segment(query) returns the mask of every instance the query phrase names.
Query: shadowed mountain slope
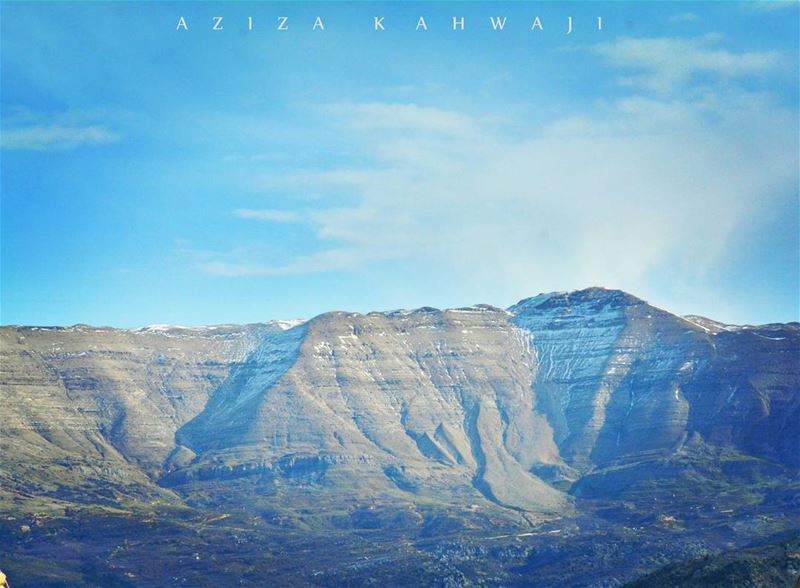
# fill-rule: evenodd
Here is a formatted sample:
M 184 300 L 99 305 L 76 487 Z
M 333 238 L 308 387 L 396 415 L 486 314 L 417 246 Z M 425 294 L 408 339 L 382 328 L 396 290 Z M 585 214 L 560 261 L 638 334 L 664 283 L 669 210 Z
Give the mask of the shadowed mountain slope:
M 619 585 L 672 562 L 690 560 L 691 582 L 744 578 L 747 583 L 796 577 L 793 554 L 747 552 L 742 564 L 734 556 L 694 560 L 785 536 L 800 528 L 800 324 L 734 326 L 697 316 L 679 317 L 621 291 L 594 288 L 529 297 L 506 310 L 484 305 L 446 310 L 429 308 L 364 314 L 331 311 L 307 321 L 191 328 L 159 325 L 133 330 L 87 327 L 0 327 L 0 540 L 4 569 L 12 571 L 15 586 L 100 585 L 207 585 L 211 576 L 258 587 L 269 577 L 277 585 L 364 585 L 380 578 L 393 585 L 578 585 Z M 672 566 L 642 580 L 660 585 L 687 580 L 682 566 Z
M 118 493 L 169 494 L 188 482 L 256 477 L 313 479 L 330 491 L 390 494 L 469 503 L 484 500 L 502 507 L 535 512 L 571 512 L 574 496 L 638 495 L 656 479 L 698 482 L 795 474 L 800 464 L 800 328 L 797 324 L 736 327 L 697 317 L 680 318 L 621 291 L 594 289 L 538 295 L 504 310 L 484 305 L 453 310 L 424 309 L 365 314 L 331 312 L 306 322 L 195 328 L 156 326 L 140 330 L 2 327 L 2 471 L 5 487 L 28 493 L 75 494 L 75 487 L 113 485 Z

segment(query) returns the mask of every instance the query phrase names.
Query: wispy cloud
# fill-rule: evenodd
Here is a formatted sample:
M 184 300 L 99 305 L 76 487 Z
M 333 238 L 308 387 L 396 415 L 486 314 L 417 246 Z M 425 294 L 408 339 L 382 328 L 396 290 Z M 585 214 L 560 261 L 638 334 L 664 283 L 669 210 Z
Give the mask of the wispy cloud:
M 370 261 L 387 259 L 385 255 L 376 255 L 368 249 L 349 247 L 344 247 L 320 251 L 309 255 L 298 256 L 286 264 L 272 264 L 259 261 L 250 256 L 244 259 L 238 254 L 223 256 L 230 258 L 226 260 L 219 259 L 219 254 L 214 254 L 215 260 L 197 262 L 198 269 L 207 274 L 228 277 L 257 277 L 307 274 L 338 270 L 347 270 L 357 268 Z
M 748 0 L 740 3 L 740 6 L 745 10 L 756 12 L 769 12 L 786 10 L 797 6 L 797 2 L 793 0 Z
M 273 276 L 350 269 L 375 261 L 407 259 L 457 275 L 461 281 L 480 283 L 489 300 L 503 293 L 609 284 L 647 294 L 649 280 L 667 273 L 676 291 L 690 283 L 695 291 L 723 256 L 742 224 L 796 183 L 797 146 L 787 128 L 797 127 L 797 115 L 767 94 L 737 81 L 775 66 L 778 57 L 767 53 L 737 53 L 717 47 L 719 38 L 689 39 L 625 39 L 596 48 L 618 77 L 628 76 L 632 67 L 685 84 L 695 72 L 717 72 L 694 91 L 649 92 L 649 83 L 614 101 L 596 104 L 593 109 L 569 112 L 532 129 L 521 120 L 512 133 L 506 123 L 447 109 L 395 103 L 341 104 L 320 108 L 334 135 L 358 151 L 357 163 L 272 176 L 264 188 L 328 194 L 318 208 L 284 216 L 281 211 L 248 209 L 237 216 L 279 222 L 302 222 L 316 234 L 318 252 L 276 262 L 264 254 L 214 255 L 197 264 L 203 272 L 225 276 Z M 343 189 L 352 204 L 343 205 L 339 194 Z
M 238 154 L 231 154 L 227 155 L 222 158 L 222 163 L 255 163 L 277 161 L 286 155 L 275 153 L 257 153 L 248 155 Z
M 420 106 L 412 103 L 402 104 L 380 103 L 363 103 L 359 104 L 337 104 L 328 106 L 325 111 L 341 123 L 355 130 L 408 129 L 446 135 L 463 136 L 475 130 L 475 124 L 471 118 L 460 113 L 433 107 Z
M 304 219 L 298 211 L 286 210 L 260 209 L 236 209 L 233 214 L 240 218 L 247 219 L 270 222 L 283 223 L 292 223 L 299 222 Z
M 690 12 L 684 12 L 671 15 L 668 21 L 673 24 L 699 22 L 700 18 L 696 13 Z
M 113 130 L 107 125 L 84 113 L 66 112 L 53 115 L 45 115 L 28 112 L 18 112 L 7 118 L 3 117 L 0 135 L 0 144 L 4 150 L 29 150 L 36 151 L 69 150 L 84 146 L 100 145 L 114 143 L 122 139 L 122 134 Z
M 638 74 L 622 78 L 621 82 L 626 85 L 657 91 L 677 90 L 698 74 L 721 78 L 738 78 L 762 74 L 776 68 L 779 63 L 779 54 L 773 51 L 736 53 L 718 47 L 721 40 L 720 35 L 710 34 L 696 38 L 623 38 L 612 42 L 597 45 L 594 50 L 614 67 L 641 72 Z

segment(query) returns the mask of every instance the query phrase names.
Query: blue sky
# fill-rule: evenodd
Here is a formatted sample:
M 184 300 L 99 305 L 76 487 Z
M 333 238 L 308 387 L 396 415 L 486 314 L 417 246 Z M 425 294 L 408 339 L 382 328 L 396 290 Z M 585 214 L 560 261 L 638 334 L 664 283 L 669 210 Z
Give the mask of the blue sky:
M 2 3 L 2 323 L 137 326 L 154 323 L 202 324 L 307 317 L 332 309 L 362 311 L 422 306 L 452 307 L 484 302 L 505 306 L 540 292 L 599 285 L 624 289 L 668 310 L 742 323 L 798 320 L 798 3 L 459 3 Z M 507 16 L 505 31 L 491 31 L 488 16 Z M 465 18 L 465 31 L 451 31 L 453 16 Z M 223 31 L 211 31 L 211 17 L 223 15 Z M 278 16 L 288 16 L 289 31 L 275 31 Z M 385 31 L 373 31 L 373 16 L 384 16 Z M 566 16 L 573 16 L 575 33 L 565 36 Z M 421 15 L 430 30 L 414 31 Z M 529 30 L 538 15 L 545 30 Z M 182 15 L 190 30 L 175 31 Z M 596 16 L 603 16 L 603 32 L 595 31 Z M 326 30 L 311 30 L 318 15 Z

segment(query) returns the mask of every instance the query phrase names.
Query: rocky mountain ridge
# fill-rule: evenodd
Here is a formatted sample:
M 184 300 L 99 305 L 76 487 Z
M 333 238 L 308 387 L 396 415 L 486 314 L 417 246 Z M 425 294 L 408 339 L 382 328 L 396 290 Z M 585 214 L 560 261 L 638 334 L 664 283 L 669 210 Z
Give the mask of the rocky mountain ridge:
M 534 575 L 542 586 L 620 584 L 669 563 L 777 540 L 800 528 L 800 323 L 734 327 L 696 316 L 678 317 L 619 290 L 592 289 L 536 295 L 505 309 L 484 305 L 445 310 L 430 308 L 367 313 L 330 312 L 306 321 L 199 327 L 160 325 L 128 330 L 90 327 L 0 327 L 0 540 L 16 585 L 61 586 L 53 571 L 60 570 L 81 585 L 164 585 L 179 581 L 200 586 L 210 575 L 259 586 L 268 575 L 287 585 L 360 585 L 381 577 L 399 585 L 528 585 Z
M 449 310 L 425 309 L 365 314 L 330 312 L 307 321 L 194 328 L 157 325 L 141 329 L 2 327 L 2 432 L 4 487 L 29 491 L 33 481 L 67 492 L 74 481 L 134 486 L 159 494 L 187 482 L 218 477 L 299 476 L 332 481 L 338 475 L 363 491 L 489 501 L 500 506 L 534 512 L 570 512 L 574 495 L 591 496 L 623 491 L 651 478 L 654 464 L 716 460 L 732 470 L 796 472 L 800 464 L 800 367 L 800 324 L 736 328 L 698 317 L 680 318 L 621 291 L 595 289 L 538 295 L 504 310 L 485 305 Z

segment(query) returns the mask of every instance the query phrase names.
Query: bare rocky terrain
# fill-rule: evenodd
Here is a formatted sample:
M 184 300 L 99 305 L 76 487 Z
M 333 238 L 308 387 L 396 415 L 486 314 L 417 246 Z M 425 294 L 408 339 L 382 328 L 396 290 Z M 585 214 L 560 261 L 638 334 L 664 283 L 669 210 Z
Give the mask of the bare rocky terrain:
M 505 309 L 482 305 L 460 309 L 324 314 L 308 321 L 188 328 L 162 325 L 133 330 L 87 327 L 0 327 L 0 565 L 16 586 L 264 585 L 265 577 L 274 585 L 531 585 L 617 586 L 672 563 L 789 539 L 800 529 L 800 324 L 732 326 L 701 317 L 679 317 L 620 291 L 594 288 L 575 292 L 542 294 Z M 759 570 L 763 577 L 792 579 L 796 572 Z

